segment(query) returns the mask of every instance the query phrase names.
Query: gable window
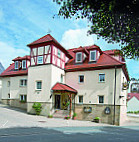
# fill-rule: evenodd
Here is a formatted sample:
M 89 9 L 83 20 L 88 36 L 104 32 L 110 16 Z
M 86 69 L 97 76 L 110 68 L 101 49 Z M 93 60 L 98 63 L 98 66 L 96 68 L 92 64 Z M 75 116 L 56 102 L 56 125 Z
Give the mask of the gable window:
M 84 83 L 84 75 L 79 75 L 79 83 Z
M 17 65 L 19 65 L 17 60 L 16 62 L 15 60 L 15 69 L 18 69 L 19 66 Z
M 98 96 L 98 100 L 100 104 L 103 104 L 104 102 L 104 96 Z
M 99 74 L 99 82 L 105 82 L 105 74 Z
M 26 60 L 23 60 L 22 63 L 22 69 L 26 69 Z
M 79 103 L 82 104 L 83 102 L 83 96 L 79 96 Z
M 82 52 L 78 52 L 77 54 L 76 52 L 76 62 L 82 62 Z
M 58 48 L 58 56 L 60 59 L 61 55 L 61 52 Z
M 23 102 L 27 102 L 27 96 L 25 95 L 20 95 L 20 101 Z
M 37 61 L 38 64 L 43 64 L 43 56 L 38 56 Z
M 90 61 L 96 61 L 96 51 L 90 51 Z
M 36 81 L 36 90 L 41 90 L 42 88 L 42 81 Z
M 21 79 L 20 82 L 20 86 L 27 86 L 27 79 Z

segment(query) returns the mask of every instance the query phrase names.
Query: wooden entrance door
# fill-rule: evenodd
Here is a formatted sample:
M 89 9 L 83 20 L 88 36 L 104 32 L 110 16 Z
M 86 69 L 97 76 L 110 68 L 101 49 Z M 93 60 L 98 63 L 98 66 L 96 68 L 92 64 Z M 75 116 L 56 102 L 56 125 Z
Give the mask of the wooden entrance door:
M 60 109 L 60 102 L 61 96 L 59 95 L 55 95 L 55 109 Z

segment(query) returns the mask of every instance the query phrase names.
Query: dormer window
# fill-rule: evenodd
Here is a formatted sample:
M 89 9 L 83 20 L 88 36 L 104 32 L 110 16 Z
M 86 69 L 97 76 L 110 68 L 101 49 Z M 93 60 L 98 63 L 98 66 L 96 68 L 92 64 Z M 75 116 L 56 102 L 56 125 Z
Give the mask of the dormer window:
M 22 69 L 26 69 L 26 60 L 23 60 L 22 63 Z
M 15 69 L 17 70 L 18 69 L 18 65 L 19 65 L 17 60 L 16 62 L 15 60 Z
M 90 61 L 96 61 L 96 50 L 92 51 L 90 51 Z
M 77 62 L 82 62 L 82 52 L 78 52 L 77 54 L 76 52 L 76 62 L 79 63 Z

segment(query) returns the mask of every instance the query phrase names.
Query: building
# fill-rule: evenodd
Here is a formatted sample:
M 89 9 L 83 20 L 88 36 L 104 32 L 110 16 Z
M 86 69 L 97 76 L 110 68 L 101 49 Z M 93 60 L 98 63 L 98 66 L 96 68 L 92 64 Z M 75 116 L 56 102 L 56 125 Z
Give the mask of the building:
M 132 93 L 139 93 L 139 78 L 138 80 L 134 78 L 131 78 L 129 86 L 129 91 Z
M 139 111 L 139 93 L 128 93 L 127 100 L 127 112 L 132 112 L 130 111 L 136 112 L 134 111 Z
M 57 112 L 57 110 L 62 110 L 63 115 L 67 113 L 71 115 L 75 112 L 77 113 L 77 119 L 82 120 L 92 120 L 96 117 L 101 117 L 101 122 L 106 123 L 120 125 L 126 118 L 126 107 L 127 87 L 127 83 L 129 80 L 129 78 L 124 58 L 119 55 L 114 53 L 119 51 L 117 50 L 113 50 L 103 51 L 96 45 L 82 47 L 67 50 L 61 45 L 49 34 L 27 45 L 30 49 L 30 55 L 13 59 L 14 63 L 13 63 L 1 74 L 2 84 L 2 102 L 9 105 L 27 109 L 27 112 L 33 114 L 35 112 L 32 106 L 34 102 L 39 102 L 42 104 L 42 108 L 41 115 L 47 115 L 51 114 L 55 115 Z

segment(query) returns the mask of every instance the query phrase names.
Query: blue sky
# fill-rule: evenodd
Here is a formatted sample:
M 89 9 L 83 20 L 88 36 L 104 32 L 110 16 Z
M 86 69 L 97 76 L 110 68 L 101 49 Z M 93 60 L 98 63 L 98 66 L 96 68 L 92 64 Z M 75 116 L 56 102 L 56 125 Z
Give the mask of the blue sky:
M 67 49 L 80 46 L 96 44 L 103 50 L 120 49 L 120 47 L 116 44 L 109 44 L 102 39 L 98 40 L 97 39 L 96 35 L 87 36 L 87 32 L 88 28 L 87 26 L 88 22 L 87 20 L 74 20 L 76 19 L 65 20 L 61 17 L 62 18 L 55 17 L 53 20 L 53 15 L 58 13 L 58 6 L 51 0 L 0 0 L 0 63 L 1 61 L 3 65 L 6 69 L 12 62 L 12 59 L 18 56 L 22 56 L 30 54 L 29 53 L 29 49 L 26 45 L 35 40 L 45 35 L 51 30 L 50 34 Z M 127 65 L 130 77 L 132 77 L 139 78 L 139 61 L 129 60 L 127 60 Z

